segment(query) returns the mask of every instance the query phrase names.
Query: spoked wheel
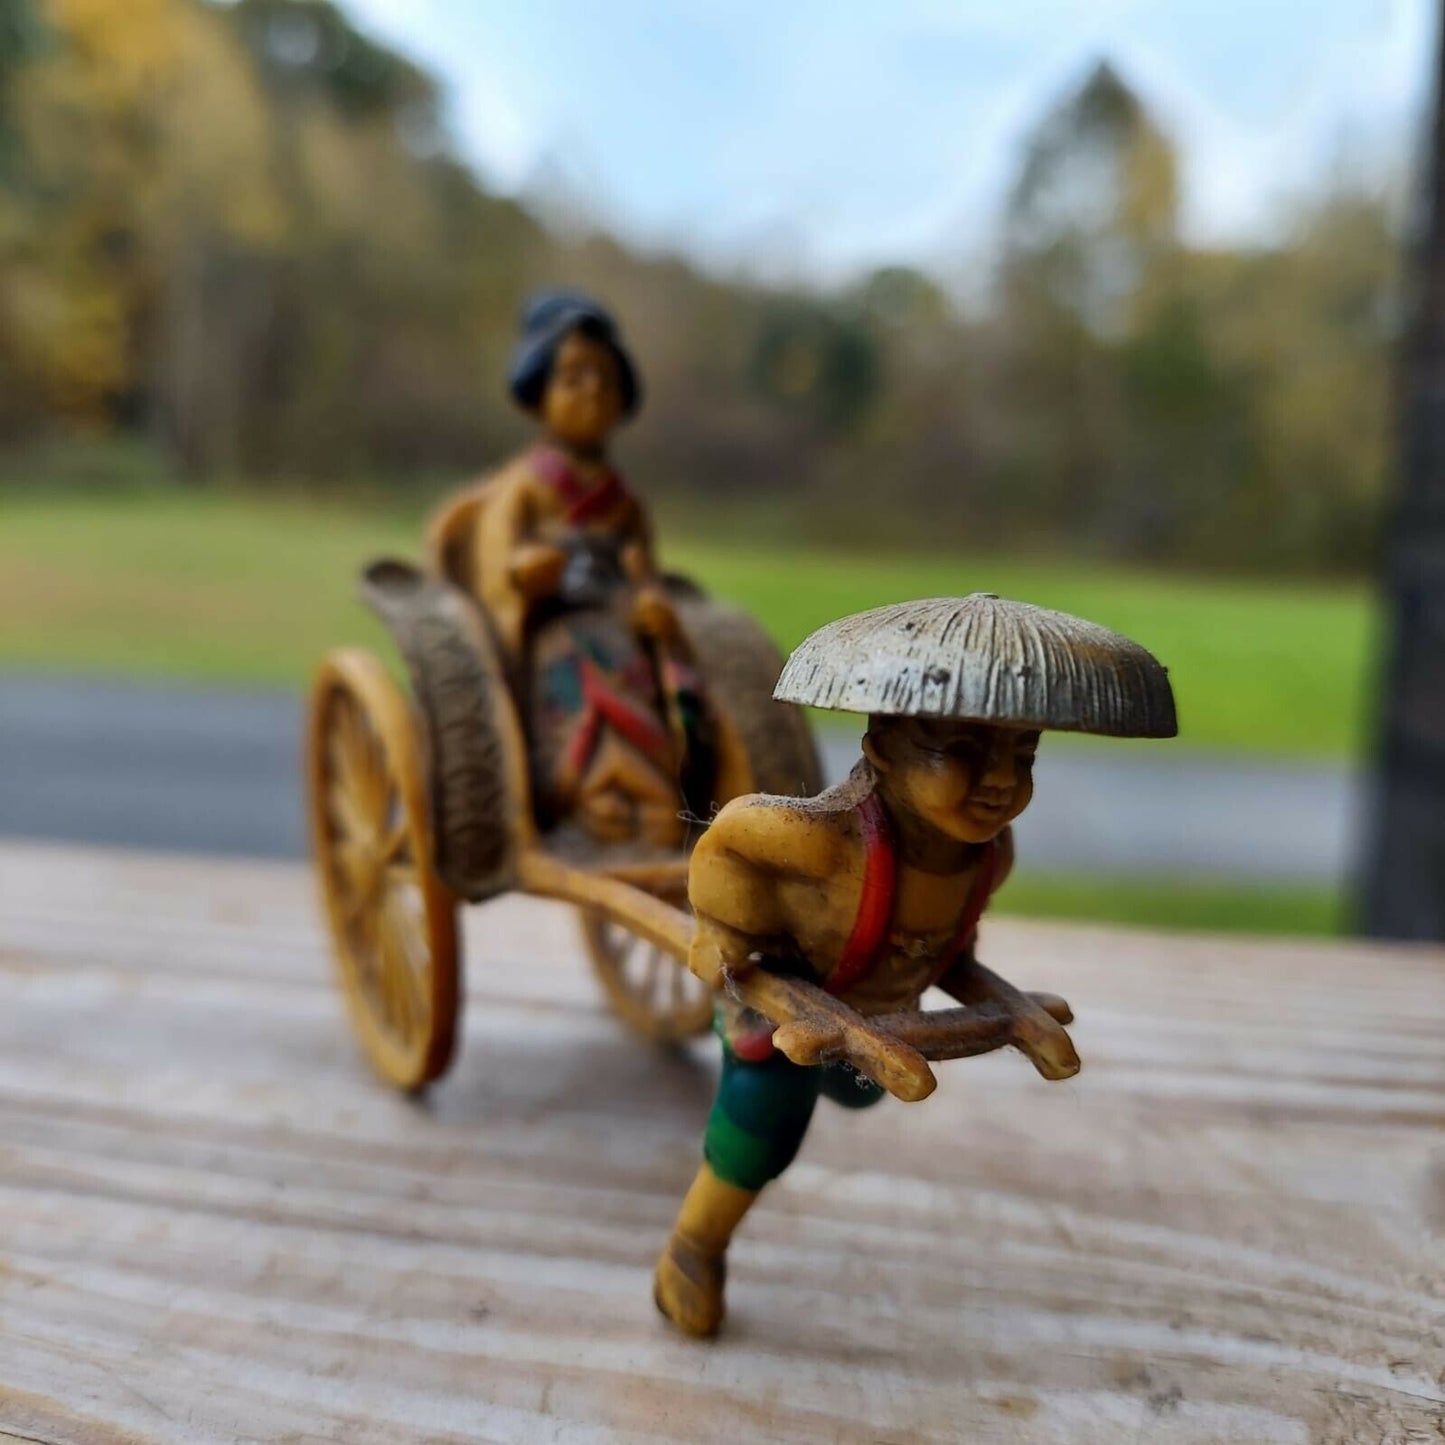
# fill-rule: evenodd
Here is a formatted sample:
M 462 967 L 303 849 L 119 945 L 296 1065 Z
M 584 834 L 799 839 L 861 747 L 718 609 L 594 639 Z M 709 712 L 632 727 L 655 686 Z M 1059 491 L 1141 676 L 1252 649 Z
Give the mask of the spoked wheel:
M 392 1084 L 413 1091 L 443 1074 L 451 1058 L 458 1011 L 459 957 L 455 902 L 433 870 L 422 740 L 407 699 L 374 656 L 356 649 L 329 654 L 314 684 L 308 738 L 308 768 L 313 849 L 340 973 L 354 1025 L 373 1066 Z
M 680 1041 L 705 1033 L 712 1023 L 713 994 L 680 962 L 595 910 L 583 909 L 578 912 L 593 969 L 615 1015 L 635 1031 L 658 1042 Z

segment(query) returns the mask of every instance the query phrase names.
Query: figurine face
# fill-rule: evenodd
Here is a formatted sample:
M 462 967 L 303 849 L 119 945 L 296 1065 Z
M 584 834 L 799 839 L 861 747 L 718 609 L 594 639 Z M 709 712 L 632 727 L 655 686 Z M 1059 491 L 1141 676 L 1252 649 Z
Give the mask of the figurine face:
M 1024 810 L 1033 795 L 1032 766 L 1040 735 L 1038 730 L 971 722 L 905 718 L 876 718 L 870 728 L 867 751 L 890 797 L 945 835 L 963 843 L 988 842 Z
M 620 420 L 624 409 L 620 372 L 616 358 L 607 346 L 579 332 L 572 332 L 560 344 L 538 411 L 546 431 L 563 443 L 580 451 L 597 450 Z

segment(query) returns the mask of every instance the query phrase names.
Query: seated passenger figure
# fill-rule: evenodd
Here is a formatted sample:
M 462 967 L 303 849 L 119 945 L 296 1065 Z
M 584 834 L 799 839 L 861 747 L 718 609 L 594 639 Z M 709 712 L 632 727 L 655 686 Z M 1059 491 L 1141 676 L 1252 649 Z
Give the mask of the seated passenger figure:
M 677 847 L 685 837 L 687 807 L 706 810 L 711 763 L 705 713 L 685 637 L 657 575 L 648 513 L 607 458 L 610 434 L 639 408 L 641 382 L 610 315 L 584 295 L 547 291 L 528 302 L 510 374 L 511 395 L 541 424 L 538 442 L 443 508 L 428 530 L 432 565 L 472 592 L 485 608 L 521 707 L 532 751 L 533 793 L 543 828 L 571 821 L 596 841 Z

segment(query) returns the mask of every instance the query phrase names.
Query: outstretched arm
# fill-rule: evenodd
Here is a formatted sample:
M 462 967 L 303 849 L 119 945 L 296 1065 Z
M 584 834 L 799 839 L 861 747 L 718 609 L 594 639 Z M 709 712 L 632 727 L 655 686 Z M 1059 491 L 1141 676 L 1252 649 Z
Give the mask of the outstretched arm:
M 736 977 L 756 966 L 771 943 L 775 945 L 782 926 L 768 869 L 735 845 L 746 844 L 745 829 L 738 827 L 723 810 L 694 849 L 689 876 L 689 897 L 698 924 L 687 959 L 690 970 L 712 988 L 721 987 L 728 976 Z
M 750 794 L 734 800 L 722 809 L 695 847 L 689 874 L 689 898 L 698 924 L 689 959 L 691 971 L 715 988 L 721 985 L 726 975 L 738 976 L 757 966 L 765 956 L 794 951 L 795 943 L 783 884 L 809 881 L 811 871 L 826 878 L 833 864 L 831 841 L 786 800 Z
M 656 581 L 657 576 L 654 539 L 650 518 L 645 508 L 633 499 L 619 527 L 618 534 L 623 570 L 628 580 L 636 586 Z
M 529 486 L 519 481 L 504 489 L 482 518 L 480 541 L 483 577 L 504 578 L 507 584 L 529 601 L 555 594 L 567 559 L 561 548 L 537 541 L 534 508 Z

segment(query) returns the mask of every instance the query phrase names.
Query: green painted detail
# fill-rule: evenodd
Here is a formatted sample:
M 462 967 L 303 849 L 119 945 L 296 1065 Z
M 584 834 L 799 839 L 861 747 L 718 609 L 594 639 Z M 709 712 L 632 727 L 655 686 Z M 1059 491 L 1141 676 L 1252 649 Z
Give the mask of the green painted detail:
M 720 1179 L 738 1188 L 756 1192 L 782 1173 L 796 1155 L 806 1129 L 806 1121 L 786 1136 L 774 1135 L 766 1138 L 751 1134 L 732 1123 L 719 1109 L 715 1108 L 709 1119 L 704 1141 L 704 1156 Z
M 704 1154 L 717 1176 L 741 1189 L 758 1190 L 782 1173 L 794 1159 L 804 1138 L 820 1092 L 849 1109 L 864 1108 L 881 1098 L 883 1090 L 844 1066 L 832 1065 L 822 1068 L 796 1065 L 779 1053 L 757 1063 L 740 1060 L 724 1039 L 722 1075 L 705 1133 Z M 715 1025 L 721 1034 L 720 1019 Z

